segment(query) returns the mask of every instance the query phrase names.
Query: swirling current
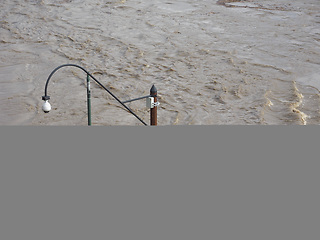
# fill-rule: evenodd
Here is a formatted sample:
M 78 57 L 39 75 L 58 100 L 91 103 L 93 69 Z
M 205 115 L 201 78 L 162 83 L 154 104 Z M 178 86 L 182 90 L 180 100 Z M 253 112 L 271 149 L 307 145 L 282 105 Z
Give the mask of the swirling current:
M 146 1 L 138 0 L 61 0 L 57 1 L 43 0 L 2 0 L 0 37 L 0 125 L 86 125 L 86 76 L 80 70 L 70 68 L 62 70 L 53 77 L 48 90 L 51 97 L 52 111 L 46 115 L 41 109 L 45 81 L 52 70 L 57 66 L 68 63 L 78 64 L 85 68 L 122 100 L 126 100 L 147 95 L 153 83 L 157 88 L 160 105 L 158 111 L 158 125 L 307 125 L 320 123 L 320 2 L 316 0 L 253 0 L 247 1 L 217 0 L 169 0 L 165 1 L 157 0 Z M 126 111 L 104 91 L 98 85 L 92 84 L 92 125 L 140 125 L 141 123 Z M 149 112 L 143 100 L 127 104 L 148 123 Z

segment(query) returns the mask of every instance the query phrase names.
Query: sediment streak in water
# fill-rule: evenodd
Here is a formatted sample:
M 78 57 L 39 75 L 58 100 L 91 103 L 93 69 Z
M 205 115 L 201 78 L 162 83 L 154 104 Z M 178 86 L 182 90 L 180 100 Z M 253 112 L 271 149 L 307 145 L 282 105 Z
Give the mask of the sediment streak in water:
M 48 115 L 43 115 L 41 108 L 44 83 L 49 73 L 60 64 L 75 63 L 86 68 L 123 100 L 146 95 L 153 83 L 157 86 L 161 106 L 158 113 L 159 125 L 189 124 L 319 124 L 319 102 L 320 4 L 317 0 L 301 1 L 276 0 L 258 1 L 225 1 L 225 6 L 209 0 L 197 1 L 185 0 L 164 2 L 159 0 L 147 1 L 136 0 L 118 1 L 91 0 L 87 1 L 17 1 L 3 0 L 1 10 L 0 48 L 1 98 L 1 124 L 31 124 L 86 125 L 85 76 L 76 70 L 66 70 L 56 75 L 49 87 L 52 97 L 53 111 Z M 140 124 L 96 86 L 92 86 L 92 124 L 107 125 L 135 125 Z M 147 122 L 149 115 L 143 101 L 129 104 Z

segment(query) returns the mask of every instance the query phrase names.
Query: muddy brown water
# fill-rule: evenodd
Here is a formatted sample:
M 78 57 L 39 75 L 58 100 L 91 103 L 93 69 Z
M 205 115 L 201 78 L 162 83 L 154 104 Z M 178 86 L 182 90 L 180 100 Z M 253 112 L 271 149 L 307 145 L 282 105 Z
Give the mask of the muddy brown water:
M 78 64 L 86 69 L 123 101 L 148 94 L 153 83 L 157 86 L 160 105 L 158 112 L 158 125 L 207 125 L 222 124 L 259 125 L 320 124 L 320 0 L 296 0 L 224 1 L 202 0 L 198 1 L 184 0 L 167 1 L 115 0 L 110 1 L 96 0 L 72 0 L 66 1 L 32 0 L 28 1 L 2 0 L 0 38 L 0 125 L 87 125 L 86 92 L 86 75 L 78 69 L 70 68 L 60 69 L 49 82 L 48 93 L 51 97 L 52 111 L 46 115 L 41 109 L 45 83 L 51 71 L 59 65 L 67 63 Z M 92 125 L 142 125 L 139 121 L 121 107 L 108 93 L 92 82 Z M 141 100 L 127 104 L 145 121 L 149 123 L 149 111 Z

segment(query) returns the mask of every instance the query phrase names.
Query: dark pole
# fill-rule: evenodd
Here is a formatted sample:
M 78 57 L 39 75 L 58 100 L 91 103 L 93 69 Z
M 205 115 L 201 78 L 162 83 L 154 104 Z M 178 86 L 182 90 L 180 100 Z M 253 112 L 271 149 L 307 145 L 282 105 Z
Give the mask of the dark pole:
M 155 104 L 153 108 L 150 109 L 150 125 L 155 126 L 157 125 L 157 104 L 156 106 L 157 98 L 157 90 L 155 86 L 153 85 L 151 89 L 150 90 L 150 96 L 154 98 L 154 104 Z
M 87 110 L 88 114 L 88 126 L 91 126 L 91 96 L 90 81 L 90 77 L 91 76 L 87 75 L 87 104 L 88 112 Z

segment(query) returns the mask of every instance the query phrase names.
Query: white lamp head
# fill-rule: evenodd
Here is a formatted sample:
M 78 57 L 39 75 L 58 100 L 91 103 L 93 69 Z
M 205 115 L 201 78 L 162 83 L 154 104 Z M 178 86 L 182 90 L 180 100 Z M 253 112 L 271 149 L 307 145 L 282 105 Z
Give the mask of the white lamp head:
M 42 110 L 46 113 L 50 112 L 51 108 L 51 105 L 48 101 L 47 99 L 42 106 Z

